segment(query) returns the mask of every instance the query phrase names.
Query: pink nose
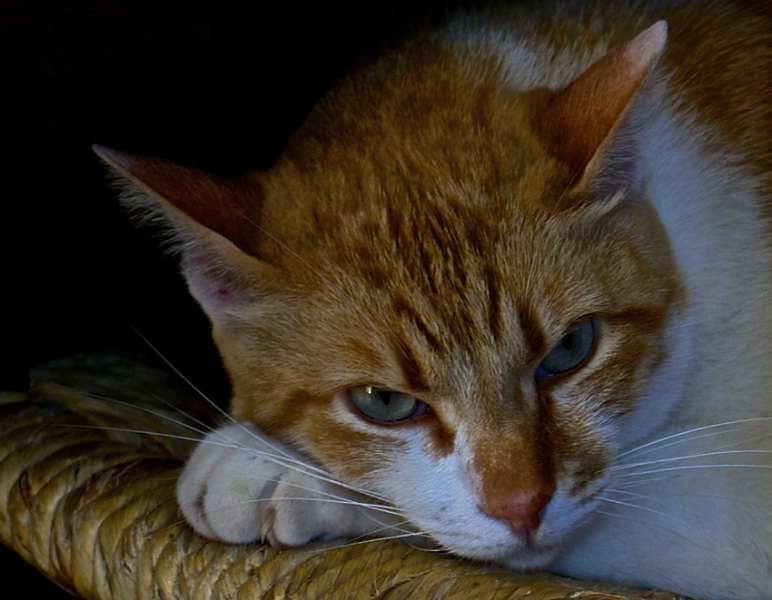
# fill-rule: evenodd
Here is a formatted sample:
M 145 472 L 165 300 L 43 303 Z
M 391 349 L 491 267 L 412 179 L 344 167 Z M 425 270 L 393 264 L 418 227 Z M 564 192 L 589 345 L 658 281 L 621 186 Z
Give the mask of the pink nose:
M 486 513 L 493 517 L 508 520 L 511 528 L 518 537 L 528 540 L 540 525 L 541 521 L 540 512 L 550 502 L 551 494 L 539 489 L 535 489 L 524 492 L 501 496 L 490 501 L 485 509 Z

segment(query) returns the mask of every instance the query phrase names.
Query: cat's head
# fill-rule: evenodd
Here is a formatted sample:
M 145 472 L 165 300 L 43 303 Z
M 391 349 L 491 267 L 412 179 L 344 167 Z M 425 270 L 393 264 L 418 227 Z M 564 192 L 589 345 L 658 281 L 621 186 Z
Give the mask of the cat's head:
M 590 513 L 609 478 L 607 473 L 642 390 L 668 351 L 667 321 L 684 296 L 665 232 L 648 201 L 629 138 L 637 96 L 665 43 L 664 23 L 610 52 L 563 91 L 517 92 L 501 88 L 494 63 L 481 63 L 474 77 L 439 45 L 416 46 L 344 81 L 317 105 L 272 169 L 231 180 L 160 160 L 98 148 L 101 157 L 137 186 L 127 201 L 165 220 L 173 230 L 190 290 L 211 319 L 214 337 L 233 382 L 232 414 L 300 448 L 336 476 L 390 498 L 418 528 L 457 553 L 522 566 L 536 566 L 551 557 L 561 539 Z

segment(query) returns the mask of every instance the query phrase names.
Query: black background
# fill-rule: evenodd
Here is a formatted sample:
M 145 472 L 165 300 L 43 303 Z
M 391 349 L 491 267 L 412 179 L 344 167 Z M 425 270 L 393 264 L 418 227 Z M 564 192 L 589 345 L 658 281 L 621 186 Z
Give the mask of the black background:
M 379 49 L 380 42 L 414 22 L 441 18 L 449 3 L 427 0 L 373 0 L 353 5 L 339 2 L 233 3 L 210 0 L 165 1 L 91 0 L 74 1 L 0 0 L 0 97 L 3 153 L 0 213 L 0 353 L 0 389 L 26 389 L 29 367 L 60 356 L 102 348 L 144 352 L 153 361 L 153 354 L 132 327 L 150 340 L 170 361 L 213 398 L 225 400 L 229 387 L 209 338 L 208 325 L 179 278 L 175 261 L 159 253 L 154 231 L 134 228 L 119 208 L 105 180 L 105 171 L 89 148 L 95 143 L 166 157 L 227 175 L 268 167 L 312 103 L 345 71 Z M 58 597 L 43 579 L 23 570 L 15 556 L 0 547 L 0 572 L 7 584 L 22 584 L 23 593 Z

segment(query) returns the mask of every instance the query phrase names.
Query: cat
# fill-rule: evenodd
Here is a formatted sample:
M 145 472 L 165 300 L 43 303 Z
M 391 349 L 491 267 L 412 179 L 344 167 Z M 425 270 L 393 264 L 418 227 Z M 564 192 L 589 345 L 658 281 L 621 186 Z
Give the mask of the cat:
M 179 505 L 192 526 L 205 536 L 236 543 L 262 539 L 278 546 L 299 546 L 316 539 L 393 537 L 514 569 L 546 568 L 568 576 L 667 589 L 711 600 L 772 598 L 772 76 L 772 6 L 768 3 L 551 1 L 463 10 L 345 77 L 316 104 L 271 169 L 228 179 L 187 166 L 101 147 L 94 150 L 129 183 L 125 204 L 168 227 L 191 293 L 212 321 L 212 333 L 234 386 L 230 421 L 208 435 L 189 459 L 178 486 Z

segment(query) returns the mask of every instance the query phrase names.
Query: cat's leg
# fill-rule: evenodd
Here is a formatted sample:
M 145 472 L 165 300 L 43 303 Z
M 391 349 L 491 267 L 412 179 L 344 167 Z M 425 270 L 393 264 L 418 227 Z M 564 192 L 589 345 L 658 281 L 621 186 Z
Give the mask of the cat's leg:
M 194 529 L 206 537 L 234 543 L 264 540 L 275 546 L 299 546 L 316 539 L 324 539 L 384 536 L 404 533 L 400 519 L 387 507 L 379 508 L 373 504 L 373 500 L 335 482 L 296 451 L 261 432 L 251 422 L 225 425 L 207 435 L 191 456 L 178 482 L 177 497 L 183 513 Z

